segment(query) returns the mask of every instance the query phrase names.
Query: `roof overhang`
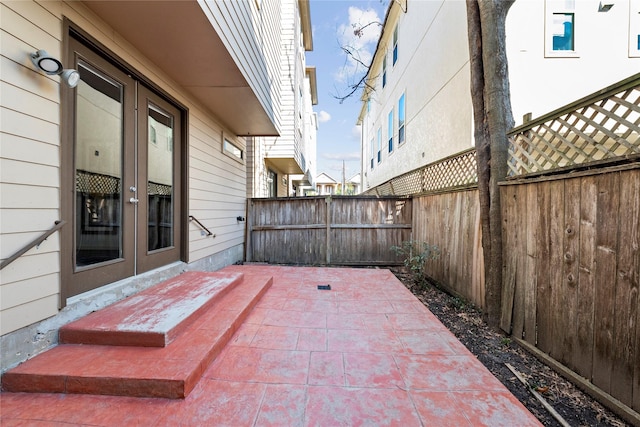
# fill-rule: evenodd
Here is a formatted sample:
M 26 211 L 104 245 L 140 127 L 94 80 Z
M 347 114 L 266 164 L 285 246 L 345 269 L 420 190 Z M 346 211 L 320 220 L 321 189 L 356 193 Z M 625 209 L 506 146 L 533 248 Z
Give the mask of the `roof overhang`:
M 310 9 L 309 0 L 298 0 L 299 7 L 301 24 L 301 30 L 303 35 L 304 43 L 304 47 L 306 51 L 313 51 L 312 29 L 311 24 Z
M 318 101 L 317 90 L 317 86 L 316 67 L 306 67 L 305 71 L 310 83 L 310 92 L 311 97 L 312 105 L 317 105 Z
M 197 1 L 143 1 L 91 0 L 84 3 L 129 43 L 199 101 L 230 130 L 237 135 L 268 136 L 278 136 L 278 129 L 242 73 Z

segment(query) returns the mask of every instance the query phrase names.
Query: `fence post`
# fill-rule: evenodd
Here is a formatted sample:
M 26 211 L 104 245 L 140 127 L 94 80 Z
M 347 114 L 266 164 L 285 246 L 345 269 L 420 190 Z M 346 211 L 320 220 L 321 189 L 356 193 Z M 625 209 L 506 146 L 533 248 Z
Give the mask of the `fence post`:
M 252 253 L 253 247 L 252 249 L 251 239 L 253 220 L 253 211 L 252 206 L 253 204 L 251 199 L 247 199 L 246 211 L 245 244 L 245 262 L 252 262 Z
M 326 210 L 326 220 L 325 218 L 326 224 L 326 264 L 330 266 L 331 260 L 331 215 L 330 211 L 331 207 L 331 195 L 325 196 Z

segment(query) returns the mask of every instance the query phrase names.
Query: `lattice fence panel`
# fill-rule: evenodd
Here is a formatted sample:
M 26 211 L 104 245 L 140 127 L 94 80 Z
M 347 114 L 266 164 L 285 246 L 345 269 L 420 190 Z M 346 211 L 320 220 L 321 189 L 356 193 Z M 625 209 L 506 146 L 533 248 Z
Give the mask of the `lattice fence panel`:
M 547 118 L 543 121 L 537 120 L 526 128 L 520 127 L 517 133 L 509 134 L 509 158 L 508 163 L 510 176 L 540 172 L 598 161 L 613 159 L 640 154 L 640 80 L 631 85 L 627 79 L 617 92 L 615 86 L 608 90 L 606 96 L 595 97 L 577 105 L 572 109 L 562 110 L 556 115 Z
M 422 168 L 401 175 L 365 192 L 364 194 L 381 196 L 396 195 L 410 195 L 443 190 L 477 184 L 477 174 L 476 153 L 475 149 L 471 149 L 427 165 Z
M 119 194 L 121 191 L 121 182 L 120 178 L 108 175 L 78 170 L 76 176 L 76 187 L 77 191 L 82 193 L 103 194 Z

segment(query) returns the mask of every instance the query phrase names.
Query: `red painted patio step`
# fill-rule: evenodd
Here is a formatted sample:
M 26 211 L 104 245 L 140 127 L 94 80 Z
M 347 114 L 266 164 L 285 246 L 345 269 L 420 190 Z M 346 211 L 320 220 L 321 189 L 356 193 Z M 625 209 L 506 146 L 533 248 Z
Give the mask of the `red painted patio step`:
M 173 340 L 195 319 L 205 310 L 241 282 L 243 277 L 241 273 L 233 274 L 197 272 L 186 272 L 64 326 L 59 330 L 59 343 L 64 344 L 82 344 L 163 347 L 167 345 Z
M 97 345 L 93 344 L 61 344 L 5 373 L 2 379 L 2 386 L 5 391 L 17 392 L 66 393 L 97 394 L 143 397 L 184 398 L 189 394 L 207 368 L 228 342 L 258 301 L 272 284 L 272 277 L 245 275 L 231 289 L 215 301 L 195 319 L 189 322 L 175 339 L 166 347 Z

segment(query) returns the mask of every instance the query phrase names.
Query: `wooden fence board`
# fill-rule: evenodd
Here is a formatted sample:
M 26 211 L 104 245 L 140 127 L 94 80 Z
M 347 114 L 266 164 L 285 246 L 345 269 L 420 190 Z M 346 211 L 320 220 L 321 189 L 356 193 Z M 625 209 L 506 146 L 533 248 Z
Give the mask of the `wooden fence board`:
M 563 312 L 563 322 L 565 333 L 562 356 L 560 361 L 576 372 L 576 354 L 578 346 L 577 339 L 578 288 L 580 249 L 580 208 L 581 204 L 580 179 L 570 179 L 564 181 L 565 192 L 564 190 L 565 199 L 564 208 L 565 212 L 564 229 L 564 253 L 563 296 L 565 310 Z
M 514 255 L 517 256 L 516 267 L 516 276 L 514 294 L 514 305 L 513 310 L 514 314 L 513 325 L 513 335 L 520 339 L 524 338 L 525 309 L 524 308 L 525 299 L 524 290 L 524 285 L 528 279 L 527 274 L 527 265 L 526 261 L 527 255 L 527 211 L 529 208 L 527 204 L 527 193 L 526 186 L 516 186 L 516 202 L 518 206 L 515 223 L 518 224 L 518 233 L 514 242 L 515 246 L 507 250 L 513 250 Z M 521 244 L 525 244 L 523 248 L 517 250 Z
M 520 284 L 523 288 L 524 298 L 524 309 L 525 313 L 524 322 L 524 339 L 531 344 L 535 345 L 537 341 L 536 326 L 536 300 L 537 284 L 539 277 L 536 270 L 537 266 L 538 249 L 537 245 L 539 229 L 538 225 L 540 217 L 538 206 L 538 188 L 541 186 L 524 186 L 526 193 L 526 237 L 525 280 Z
M 551 217 L 550 194 L 551 182 L 545 182 L 538 186 L 537 200 L 539 209 L 536 245 L 537 249 L 536 260 L 536 274 L 537 278 L 536 301 L 536 340 L 538 348 L 547 353 L 551 351 L 554 332 L 552 328 L 553 318 L 551 303 L 550 262 L 550 227 Z
M 550 332 L 552 336 L 549 354 L 559 361 L 563 355 L 562 346 L 567 332 L 563 320 L 564 313 L 567 308 L 564 303 L 563 298 L 567 285 L 563 275 L 564 271 L 564 257 L 563 246 L 565 218 L 564 203 L 564 181 L 554 181 L 549 183 L 549 259 L 550 301 L 548 314 L 550 318 L 549 323 Z
M 614 310 L 617 248 L 617 232 L 618 222 L 610 219 L 619 217 L 619 174 L 605 174 L 597 177 L 597 195 L 596 242 L 595 260 L 596 264 L 594 298 L 594 320 L 593 383 L 606 392 L 610 391 L 611 382 Z
M 503 274 L 504 278 L 501 301 L 502 299 L 501 329 L 508 333 L 512 333 L 512 325 L 515 290 L 517 276 L 518 256 L 512 256 L 510 257 L 505 257 L 504 263 L 505 267 Z M 516 210 L 518 202 L 517 197 L 517 186 L 507 186 L 502 189 L 503 229 L 503 246 L 505 249 L 505 254 L 516 248 L 517 234 L 519 227 L 516 220 Z
M 596 266 L 595 261 L 595 248 L 596 226 L 597 206 L 595 202 L 597 198 L 596 177 L 590 176 L 581 179 L 580 228 L 580 237 L 579 242 L 580 246 L 578 288 L 577 327 L 576 371 L 588 379 L 592 380 L 593 348 L 593 329 L 595 273 Z

